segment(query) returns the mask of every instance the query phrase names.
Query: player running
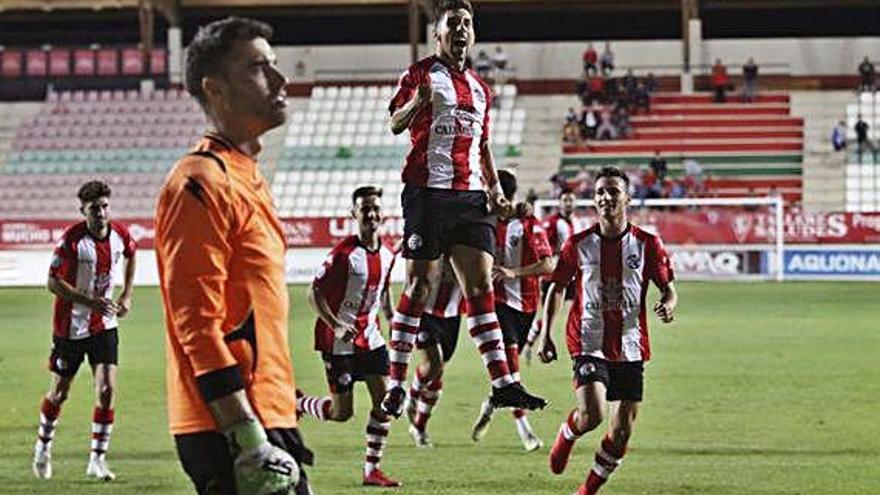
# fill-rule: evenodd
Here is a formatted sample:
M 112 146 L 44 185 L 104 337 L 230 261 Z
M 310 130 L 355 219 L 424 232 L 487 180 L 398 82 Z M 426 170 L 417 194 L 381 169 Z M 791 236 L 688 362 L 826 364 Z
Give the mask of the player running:
M 599 217 L 598 223 L 570 238 L 563 247 L 548 292 L 542 329 L 543 344 L 538 355 L 543 363 L 556 359 L 556 347 L 549 332 L 560 310 L 565 287 L 574 279 L 576 292 L 566 327 L 566 342 L 573 361 L 576 406 L 561 426 L 549 457 L 550 469 L 555 475 L 564 471 L 576 440 L 602 423 L 611 404 L 608 430 L 595 454 L 595 463 L 584 484 L 579 487 L 576 495 L 594 495 L 620 464 L 631 436 L 643 394 L 643 364 L 650 359 L 646 301 L 649 282 L 653 282 L 662 294 L 652 309 L 663 323 L 672 323 L 678 298 L 673 285 L 674 277 L 670 260 L 660 238 L 629 223 L 626 211 L 630 201 L 628 177 L 617 168 L 605 167 L 595 177 L 594 205 Z
M 297 401 L 297 410 L 321 420 L 344 422 L 353 416 L 353 384 L 358 381 L 365 381 L 372 400 L 372 407 L 366 429 L 366 455 L 363 474 L 363 485 L 386 487 L 398 487 L 401 483 L 386 476 L 380 468 L 380 463 L 387 441 L 391 418 L 381 409 L 381 403 L 386 391 L 389 363 L 388 354 L 379 324 L 380 307 L 390 322 L 392 315 L 389 286 L 389 279 L 394 260 L 394 253 L 380 242 L 379 231 L 382 220 L 381 201 L 382 189 L 372 186 L 361 186 L 352 193 L 352 214 L 358 224 L 358 234 L 347 237 L 336 245 L 318 272 L 310 288 L 308 300 L 318 316 L 315 326 L 315 350 L 321 351 L 331 396 L 318 398 L 301 395 Z
M 405 186 L 402 196 L 404 223 L 404 256 L 407 260 L 407 280 L 393 319 L 390 347 L 391 364 L 389 389 L 382 406 L 388 414 L 397 417 L 401 414 L 406 394 L 404 387 L 410 355 L 414 346 L 433 278 L 439 276 L 441 255 L 448 254 L 466 299 L 469 332 L 491 377 L 493 406 L 500 407 L 543 408 L 546 401 L 527 393 L 511 374 L 503 349 L 502 335 L 494 309 L 491 275 L 494 246 L 494 220 L 489 211 L 504 212 L 510 209 L 499 184 L 489 144 L 489 113 L 491 98 L 489 87 L 472 71 L 465 67 L 466 58 L 474 43 L 473 9 L 469 0 L 443 0 L 438 2 L 434 37 L 436 44 L 435 54 L 411 66 L 403 76 L 389 106 L 392 131 L 397 134 L 409 129 L 411 145 L 402 174 Z
M 557 211 L 546 218 L 543 223 L 544 229 L 553 254 L 554 265 L 566 240 L 574 234 L 575 230 L 573 214 L 576 206 L 576 196 L 570 189 L 564 189 L 559 193 Z M 541 322 L 540 316 L 532 325 L 525 343 L 522 349 L 522 354 L 528 365 L 531 361 L 533 346 L 540 332 Z M 545 300 L 551 277 L 550 274 L 541 280 L 541 301 Z M 574 298 L 573 284 L 567 287 L 565 293 L 565 300 L 569 302 Z
M 81 204 L 80 211 L 87 219 L 67 229 L 53 253 L 47 286 L 55 296 L 53 323 L 53 346 L 49 360 L 51 379 L 50 387 L 41 404 L 38 434 L 33 459 L 33 473 L 40 479 L 52 478 L 51 449 L 62 405 L 66 400 L 75 375 L 87 355 L 92 370 L 96 395 L 91 432 L 91 450 L 85 475 L 104 481 L 115 480 L 115 475 L 107 466 L 106 456 L 113 427 L 118 348 L 117 319 L 126 316 L 131 309 L 135 261 L 135 243 L 124 225 L 110 220 L 110 187 L 102 181 L 91 181 L 81 186 L 77 194 Z M 123 289 L 114 301 L 113 293 L 120 260 L 124 265 Z
M 500 216 L 496 232 L 497 239 L 495 263 L 493 268 L 495 307 L 503 334 L 507 361 L 514 378 L 519 382 L 519 352 L 524 344 L 538 308 L 539 296 L 539 278 L 553 271 L 552 253 L 543 228 L 539 220 L 529 212 L 516 217 Z M 518 434 L 525 450 L 531 452 L 542 447 L 543 443 L 533 431 L 527 418 L 526 411 L 516 407 L 512 412 Z M 472 440 L 479 441 L 486 433 L 494 412 L 491 401 L 487 399 L 482 405 L 480 415 L 472 429 Z M 506 199 L 513 203 L 517 188 L 517 182 L 514 174 L 502 169 L 497 173 Z
M 441 276 L 433 280 L 416 339 L 416 347 L 422 351 L 422 359 L 416 370 L 410 389 L 406 410 L 410 423 L 409 431 L 417 447 L 432 447 L 433 445 L 427 431 L 427 424 L 441 396 L 443 387 L 442 378 L 446 365 L 451 359 L 456 349 L 461 321 L 461 316 L 464 312 L 464 302 L 460 288 L 453 269 L 447 257 L 443 256 Z

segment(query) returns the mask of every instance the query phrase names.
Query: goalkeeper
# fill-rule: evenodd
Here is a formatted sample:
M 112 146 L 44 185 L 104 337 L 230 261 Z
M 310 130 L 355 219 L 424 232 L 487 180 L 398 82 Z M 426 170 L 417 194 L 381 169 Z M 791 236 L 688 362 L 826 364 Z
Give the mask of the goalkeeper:
M 165 314 L 167 366 L 167 400 L 170 427 L 181 463 L 199 494 L 250 495 L 285 493 L 304 495 L 312 493 L 302 467 L 313 460 L 297 429 L 295 385 L 288 343 L 288 297 L 284 270 L 285 238 L 273 208 L 270 191 L 256 163 L 261 135 L 286 121 L 285 76 L 279 72 L 269 41 L 273 30 L 266 24 L 247 19 L 229 18 L 202 27 L 186 51 L 186 90 L 198 100 L 213 129 L 171 169 L 159 194 L 156 216 L 156 252 Z

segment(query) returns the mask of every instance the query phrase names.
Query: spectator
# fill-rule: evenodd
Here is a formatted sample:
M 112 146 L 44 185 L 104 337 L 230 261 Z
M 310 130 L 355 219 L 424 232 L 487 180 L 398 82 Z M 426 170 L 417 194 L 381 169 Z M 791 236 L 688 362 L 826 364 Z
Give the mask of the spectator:
M 582 137 L 586 139 L 595 139 L 598 126 L 597 110 L 589 107 L 584 107 L 582 111 L 580 123 L 582 132 L 581 133 Z
M 631 129 L 629 113 L 623 105 L 619 105 L 615 107 L 612 117 L 612 123 L 618 131 L 618 137 L 623 138 L 629 137 L 631 133 Z
M 646 83 L 647 82 L 639 82 L 636 88 L 635 99 L 635 104 L 636 110 L 641 110 L 647 113 L 650 112 L 650 92 Z
M 565 116 L 565 120 L 566 124 L 573 123 L 577 123 L 578 119 L 578 115 L 574 108 L 573 107 L 569 107 L 567 112 Z
M 590 78 L 589 85 L 591 98 L 591 102 L 597 100 L 604 101 L 604 96 L 606 88 L 606 78 L 604 77 L 597 76 Z
M 529 189 L 526 196 L 526 202 L 530 204 L 534 207 L 534 203 L 538 200 L 538 195 L 534 188 L 529 188 Z
M 552 188 L 551 195 L 554 197 L 558 197 L 562 190 L 567 189 L 567 178 L 565 174 L 560 170 L 553 174 L 550 178 Z
M 613 124 L 610 110 L 606 107 L 603 107 L 600 115 L 599 124 L 596 130 L 596 139 L 603 140 L 613 140 L 618 138 L 618 130 Z
M 606 76 L 610 75 L 613 71 L 615 66 L 614 55 L 610 47 L 610 42 L 605 42 L 605 49 L 601 56 L 599 60 L 602 74 Z
M 564 133 L 563 138 L 566 144 L 577 144 L 580 140 L 580 127 L 579 118 L 573 107 L 570 107 L 565 117 L 565 122 L 563 130 Z
M 596 75 L 598 72 L 597 64 L 598 60 L 598 54 L 594 47 L 592 43 L 589 43 L 587 49 L 584 51 L 582 59 L 583 59 L 583 67 L 585 75 Z
M 484 80 L 488 79 L 491 71 L 493 67 L 493 63 L 492 59 L 488 56 L 484 50 L 480 50 L 474 63 L 474 68 L 480 77 L 480 78 Z
M 592 199 L 592 190 L 593 178 L 586 165 L 582 165 L 575 178 L 575 193 L 578 198 L 583 199 Z
M 844 122 L 840 121 L 833 129 L 831 137 L 831 140 L 834 151 L 843 151 L 846 147 L 846 127 Z
M 635 93 L 638 82 L 631 68 L 627 70 L 627 71 L 623 79 L 623 85 L 625 90 L 629 95 L 633 95 Z
M 667 161 L 661 156 L 660 150 L 656 150 L 654 157 L 650 160 L 649 165 L 658 179 L 663 180 L 665 179 L 668 171 L 667 165 Z
M 656 92 L 659 86 L 658 81 L 653 73 L 654 72 L 648 72 L 644 84 L 649 96 Z
M 743 102 L 754 102 L 757 91 L 758 66 L 750 56 L 747 63 L 742 67 L 744 84 L 743 89 Z
M 704 195 L 706 182 L 703 168 L 697 160 L 693 158 L 682 158 L 682 163 L 685 174 L 686 183 L 690 185 L 690 189 L 698 195 Z
M 860 83 L 859 90 L 864 91 L 873 92 L 876 88 L 875 84 L 876 74 L 875 67 L 870 61 L 868 56 L 866 56 L 858 67 L 858 71 L 860 76 Z
M 715 93 L 715 102 L 722 103 L 726 101 L 726 91 L 730 81 L 726 66 L 722 64 L 721 59 L 716 59 L 716 61 L 712 68 L 711 80 Z
M 864 121 L 861 114 L 859 114 L 854 128 L 856 133 L 857 141 L 857 149 L 858 163 L 862 164 L 862 155 L 866 147 L 872 152 L 873 161 L 876 163 L 876 158 L 877 150 L 867 134 L 871 126 L 866 122 Z
M 504 85 L 507 79 L 508 63 L 508 57 L 500 45 L 496 47 L 495 52 L 492 57 L 493 71 L 496 83 Z

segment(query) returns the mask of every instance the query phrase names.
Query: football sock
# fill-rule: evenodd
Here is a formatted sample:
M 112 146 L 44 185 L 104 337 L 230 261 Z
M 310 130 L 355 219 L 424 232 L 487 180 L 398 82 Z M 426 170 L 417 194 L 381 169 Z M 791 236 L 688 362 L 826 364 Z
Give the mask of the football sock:
M 563 436 L 570 441 L 575 441 L 582 436 L 586 432 L 579 431 L 575 420 L 575 416 L 577 413 L 577 409 L 572 409 L 566 419 L 561 428 Z
M 110 442 L 110 437 L 112 432 L 114 419 L 114 409 L 105 409 L 99 406 L 95 406 L 93 414 L 91 446 L 91 458 L 95 458 L 103 456 L 108 450 Z
M 442 374 L 422 387 L 417 403 L 417 411 L 414 426 L 420 431 L 425 431 L 427 423 L 431 416 L 432 412 L 440 398 L 442 391 Z
M 386 419 L 377 419 L 372 411 L 366 428 L 366 450 L 364 470 L 364 474 L 368 476 L 379 467 L 386 443 L 390 427 L 390 421 Z
M 626 452 L 626 445 L 621 449 L 616 449 L 610 437 L 607 434 L 603 439 L 600 446 L 595 455 L 595 463 L 585 483 L 588 495 L 594 495 L 613 473 L 617 467 L 621 464 L 622 459 Z
M 296 402 L 297 412 L 304 415 L 310 416 L 322 421 L 326 421 L 330 416 L 332 401 L 331 397 L 315 397 L 302 395 L 297 398 Z
M 468 326 L 471 337 L 480 352 L 482 360 L 490 376 L 492 386 L 496 388 L 504 387 L 515 383 L 515 379 L 511 376 L 502 342 L 503 338 L 499 323 L 494 308 L 494 295 L 491 291 L 480 296 L 467 299 Z
M 420 324 L 420 320 L 424 309 L 424 304 L 417 304 L 409 299 L 406 293 L 402 293 L 401 297 L 391 323 L 391 337 L 389 345 L 389 358 L 390 362 L 389 379 L 389 389 L 402 386 L 406 379 L 409 360 L 413 349 Z
M 36 449 L 40 451 L 46 451 L 51 450 L 52 443 L 54 438 L 55 431 L 60 413 L 61 406 L 55 404 L 45 397 L 41 403 L 38 433 L 38 440 L 36 444 Z

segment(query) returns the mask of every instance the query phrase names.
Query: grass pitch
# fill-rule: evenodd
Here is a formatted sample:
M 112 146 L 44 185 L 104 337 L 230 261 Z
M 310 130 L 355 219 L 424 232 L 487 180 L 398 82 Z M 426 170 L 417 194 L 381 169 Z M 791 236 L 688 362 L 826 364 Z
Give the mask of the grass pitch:
M 646 395 L 628 456 L 602 493 L 623 495 L 648 494 L 874 495 L 880 492 L 880 381 L 877 283 L 679 283 L 681 302 L 676 323 L 666 326 L 651 318 L 654 359 L 646 371 Z M 85 479 L 93 395 L 89 371 L 84 365 L 63 411 L 54 445 L 54 479 L 42 482 L 32 476 L 30 465 L 40 399 L 49 383 L 45 363 L 50 348 L 51 296 L 43 289 L 0 289 L 0 493 L 131 494 L 173 494 L 193 492 L 179 466 L 167 431 L 164 401 L 164 340 L 159 295 L 155 288 L 138 288 L 133 313 L 122 321 L 117 419 L 108 458 L 118 477 L 114 483 L 102 484 Z M 415 449 L 407 433 L 405 419 L 394 424 L 382 469 L 405 482 L 401 494 L 570 494 L 584 480 L 600 433 L 592 433 L 578 443 L 566 474 L 553 477 L 547 467 L 547 447 L 531 455 L 522 451 L 510 415 L 498 413 L 487 436 L 479 446 L 469 440 L 470 427 L 486 390 L 487 379 L 474 349 L 462 331 L 462 340 L 445 378 L 446 389 L 429 427 L 436 446 L 433 450 Z M 317 453 L 317 465 L 309 470 L 318 495 L 376 492 L 359 486 L 369 397 L 360 385 L 356 398 L 356 416 L 347 424 L 322 424 L 304 418 L 302 426 L 308 444 Z M 527 387 L 552 401 L 547 410 L 531 415 L 532 425 L 548 446 L 572 403 L 569 362 L 566 357 L 548 367 L 536 363 L 522 371 Z M 326 386 L 320 359 L 312 350 L 312 320 L 301 286 L 292 287 L 292 348 L 299 386 L 311 393 L 324 393 Z

